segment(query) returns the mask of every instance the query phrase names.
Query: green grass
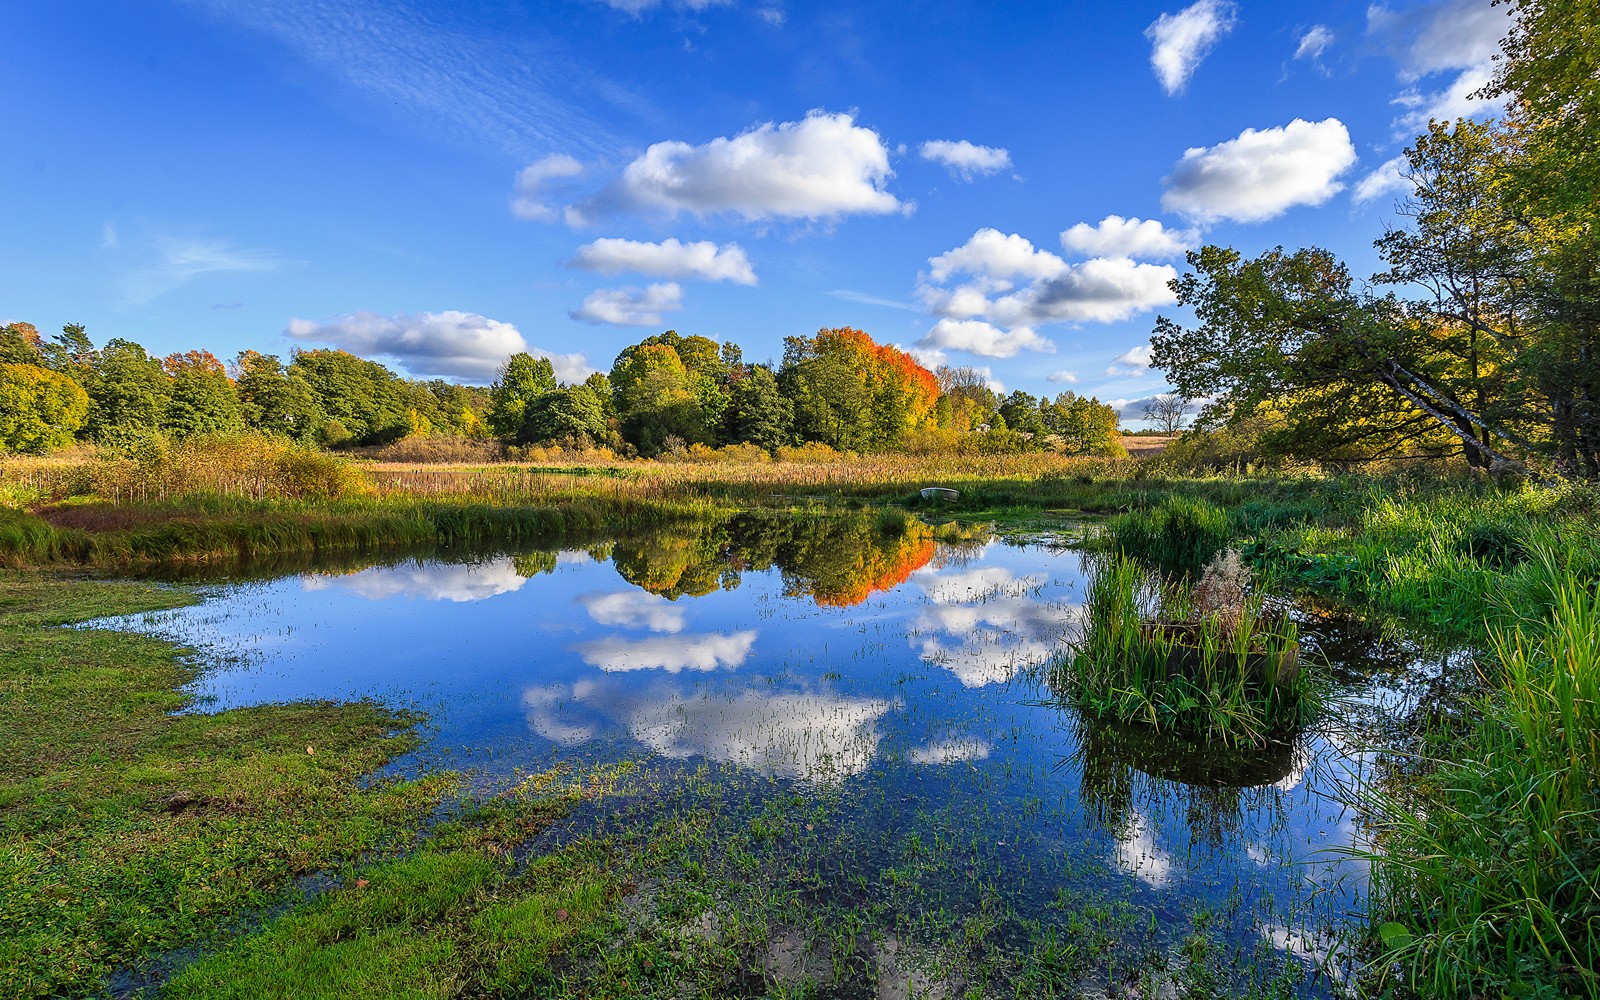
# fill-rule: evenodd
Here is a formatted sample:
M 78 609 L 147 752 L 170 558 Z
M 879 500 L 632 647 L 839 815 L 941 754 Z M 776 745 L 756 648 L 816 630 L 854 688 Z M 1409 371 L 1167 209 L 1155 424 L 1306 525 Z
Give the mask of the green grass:
M 1481 718 L 1457 753 L 1435 760 L 1424 813 L 1393 794 L 1377 796 L 1375 804 L 1383 819 L 1383 852 L 1375 857 L 1377 878 L 1372 904 L 1383 944 L 1393 952 L 1381 969 L 1396 968 L 1402 984 L 1425 996 L 1506 995 L 1600 995 L 1600 859 L 1600 600 L 1591 587 L 1570 578 L 1555 591 L 1551 610 L 1536 609 L 1512 626 L 1494 626 L 1491 636 L 1493 694 L 1484 701 Z M 1555 554 L 1535 548 L 1533 558 L 1557 573 Z
M 1234 530 L 1227 511 L 1208 500 L 1181 495 L 1169 495 L 1149 509 L 1117 515 L 1106 522 L 1105 531 L 1113 548 L 1174 573 L 1196 573 L 1233 539 Z
M 1293 622 L 1264 612 L 1260 596 L 1245 599 L 1236 622 L 1224 622 L 1219 615 L 1192 613 L 1192 592 L 1186 583 L 1162 584 L 1131 559 L 1115 555 L 1098 566 L 1090 585 L 1085 630 L 1077 649 L 1052 668 L 1052 683 L 1073 703 L 1095 718 L 1147 724 L 1156 729 L 1206 739 L 1229 747 L 1260 746 L 1291 734 L 1312 715 L 1315 703 L 1307 671 L 1298 668 L 1297 632 Z
M 110 972 L 166 950 L 206 940 L 239 916 L 280 900 L 295 877 L 335 867 L 365 853 L 405 845 L 418 819 L 433 809 L 452 782 L 446 774 L 415 782 L 358 780 L 414 744 L 413 720 L 371 704 L 293 704 L 204 715 L 175 713 L 188 703 L 179 690 L 194 674 L 170 644 L 127 633 L 51 627 L 106 614 L 148 611 L 189 602 L 188 594 L 145 585 L 0 576 L 0 787 L 0 974 L 0 994 L 18 997 L 93 994 Z

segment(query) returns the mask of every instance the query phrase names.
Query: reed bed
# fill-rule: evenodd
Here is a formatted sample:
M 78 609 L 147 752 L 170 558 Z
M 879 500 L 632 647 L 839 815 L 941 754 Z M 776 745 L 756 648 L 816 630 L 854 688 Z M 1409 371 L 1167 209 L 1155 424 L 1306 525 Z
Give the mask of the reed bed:
M 1292 734 L 1311 714 L 1315 702 L 1306 673 L 1299 668 L 1297 629 L 1292 621 L 1265 608 L 1262 596 L 1248 593 L 1248 574 L 1233 552 L 1214 560 L 1199 584 L 1159 581 L 1132 559 L 1118 555 L 1104 562 L 1091 583 L 1084 632 L 1076 650 L 1053 669 L 1053 682 L 1069 701 L 1094 718 L 1146 724 L 1161 732 L 1175 732 L 1232 747 L 1259 747 Z

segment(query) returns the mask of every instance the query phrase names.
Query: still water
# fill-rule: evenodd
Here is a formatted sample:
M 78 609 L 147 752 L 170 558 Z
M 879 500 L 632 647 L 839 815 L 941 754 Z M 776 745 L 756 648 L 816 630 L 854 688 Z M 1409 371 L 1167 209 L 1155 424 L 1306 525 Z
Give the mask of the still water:
M 579 766 L 638 760 L 659 786 L 715 771 L 727 796 L 778 797 L 798 814 L 819 802 L 810 864 L 817 906 L 865 906 L 902 934 L 937 949 L 969 913 L 995 908 L 996 942 L 1025 950 L 1041 935 L 1098 933 L 1107 942 L 1074 968 L 1084 987 L 1110 989 L 1156 969 L 1177 976 L 1193 960 L 1196 935 L 1216 944 L 1206 958 L 1235 989 L 1271 978 L 1294 995 L 1330 995 L 1348 971 L 1339 936 L 1358 924 L 1366 868 L 1336 851 L 1361 842 L 1359 815 L 1347 805 L 1351 784 L 1369 764 L 1350 725 L 1331 720 L 1270 751 L 1234 756 L 1084 722 L 1050 690 L 1048 665 L 1075 638 L 1094 561 L 1059 537 L 1002 538 L 978 527 L 879 524 L 866 517 L 745 517 L 662 535 L 608 540 L 578 547 L 311 569 L 263 580 L 211 585 L 201 606 L 118 622 L 194 645 L 209 665 L 194 688 L 206 709 L 303 699 L 373 698 L 430 713 L 427 745 L 400 769 L 466 769 L 484 789 L 564 760 Z M 1310 658 L 1327 662 L 1343 696 L 1368 707 L 1383 704 L 1382 659 L 1352 623 L 1305 616 Z

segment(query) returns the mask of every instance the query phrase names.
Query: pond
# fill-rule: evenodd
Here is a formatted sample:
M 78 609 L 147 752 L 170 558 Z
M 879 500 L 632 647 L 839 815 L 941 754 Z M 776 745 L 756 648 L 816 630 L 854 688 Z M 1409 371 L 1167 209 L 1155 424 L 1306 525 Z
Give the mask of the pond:
M 1047 666 L 1075 637 L 1095 560 L 1063 534 L 1005 538 L 986 528 L 866 515 L 743 515 L 665 533 L 549 548 L 306 569 L 272 578 L 210 585 L 200 606 L 115 622 L 197 646 L 209 666 L 195 686 L 204 709 L 312 698 L 372 698 L 430 713 L 427 744 L 398 769 L 455 768 L 489 791 L 553 766 L 635 765 L 618 796 L 588 805 L 549 837 L 576 837 L 693 808 L 715 817 L 690 868 L 719 867 L 733 876 L 680 917 L 705 933 L 759 910 L 770 944 L 749 956 L 752 991 L 801 983 L 818 995 L 889 996 L 881 983 L 900 979 L 931 996 L 1007 994 L 1046 981 L 1070 994 L 1154 995 L 1184 985 L 1300 996 L 1333 995 L 1349 971 L 1340 937 L 1360 923 L 1367 868 L 1338 852 L 1362 841 L 1350 787 L 1370 762 L 1372 726 L 1349 724 L 1364 712 L 1340 708 L 1293 742 L 1243 755 L 1086 723 L 1051 690 Z M 1407 697 L 1392 684 L 1411 656 L 1353 620 L 1301 610 L 1302 634 L 1350 706 L 1388 718 Z M 866 945 L 839 963 L 842 923 Z

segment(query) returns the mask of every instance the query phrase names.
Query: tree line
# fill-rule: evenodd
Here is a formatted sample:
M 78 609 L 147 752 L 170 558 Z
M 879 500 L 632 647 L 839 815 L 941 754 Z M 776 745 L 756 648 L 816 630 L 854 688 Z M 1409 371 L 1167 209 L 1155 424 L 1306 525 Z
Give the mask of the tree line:
M 1514 476 L 1530 469 L 1600 479 L 1600 58 L 1593 7 L 1513 0 L 1515 21 L 1485 95 L 1504 99 L 1506 110 L 1496 121 L 1431 122 L 1405 153 L 1410 191 L 1398 207 L 1400 220 L 1375 243 L 1387 267 L 1364 284 L 1329 250 L 1276 248 L 1251 259 L 1234 249 L 1210 245 L 1187 256 L 1191 271 L 1173 284 L 1181 304 L 1192 307 L 1199 323 L 1189 326 L 1161 317 L 1152 336 L 1152 358 L 1182 397 L 1210 399 L 1200 425 L 1246 435 L 1264 453 L 1358 462 L 1398 455 L 1462 456 L 1471 466 Z
M 610 370 L 567 385 L 559 382 L 549 359 L 522 353 L 511 356 L 489 388 L 403 378 L 379 363 L 336 350 L 295 350 L 288 360 L 246 349 L 227 365 L 204 349 L 156 357 L 132 341 L 116 339 L 96 348 L 82 325 L 70 324 L 48 339 L 26 322 L 0 327 L 0 449 L 41 453 L 80 441 L 125 450 L 152 438 L 258 430 L 330 448 L 383 445 L 411 436 L 445 435 L 497 439 L 510 446 L 559 445 L 650 457 L 695 446 L 753 445 L 768 451 L 815 442 L 845 452 L 972 447 L 990 450 L 1048 448 L 1072 454 L 1120 454 L 1116 412 L 1108 405 L 1069 393 L 1042 399 L 1020 391 L 1001 396 L 974 369 L 942 367 L 931 372 L 906 354 L 851 328 L 824 329 L 811 337 L 786 337 L 782 363 L 746 363 L 739 345 L 668 331 L 622 349 Z

